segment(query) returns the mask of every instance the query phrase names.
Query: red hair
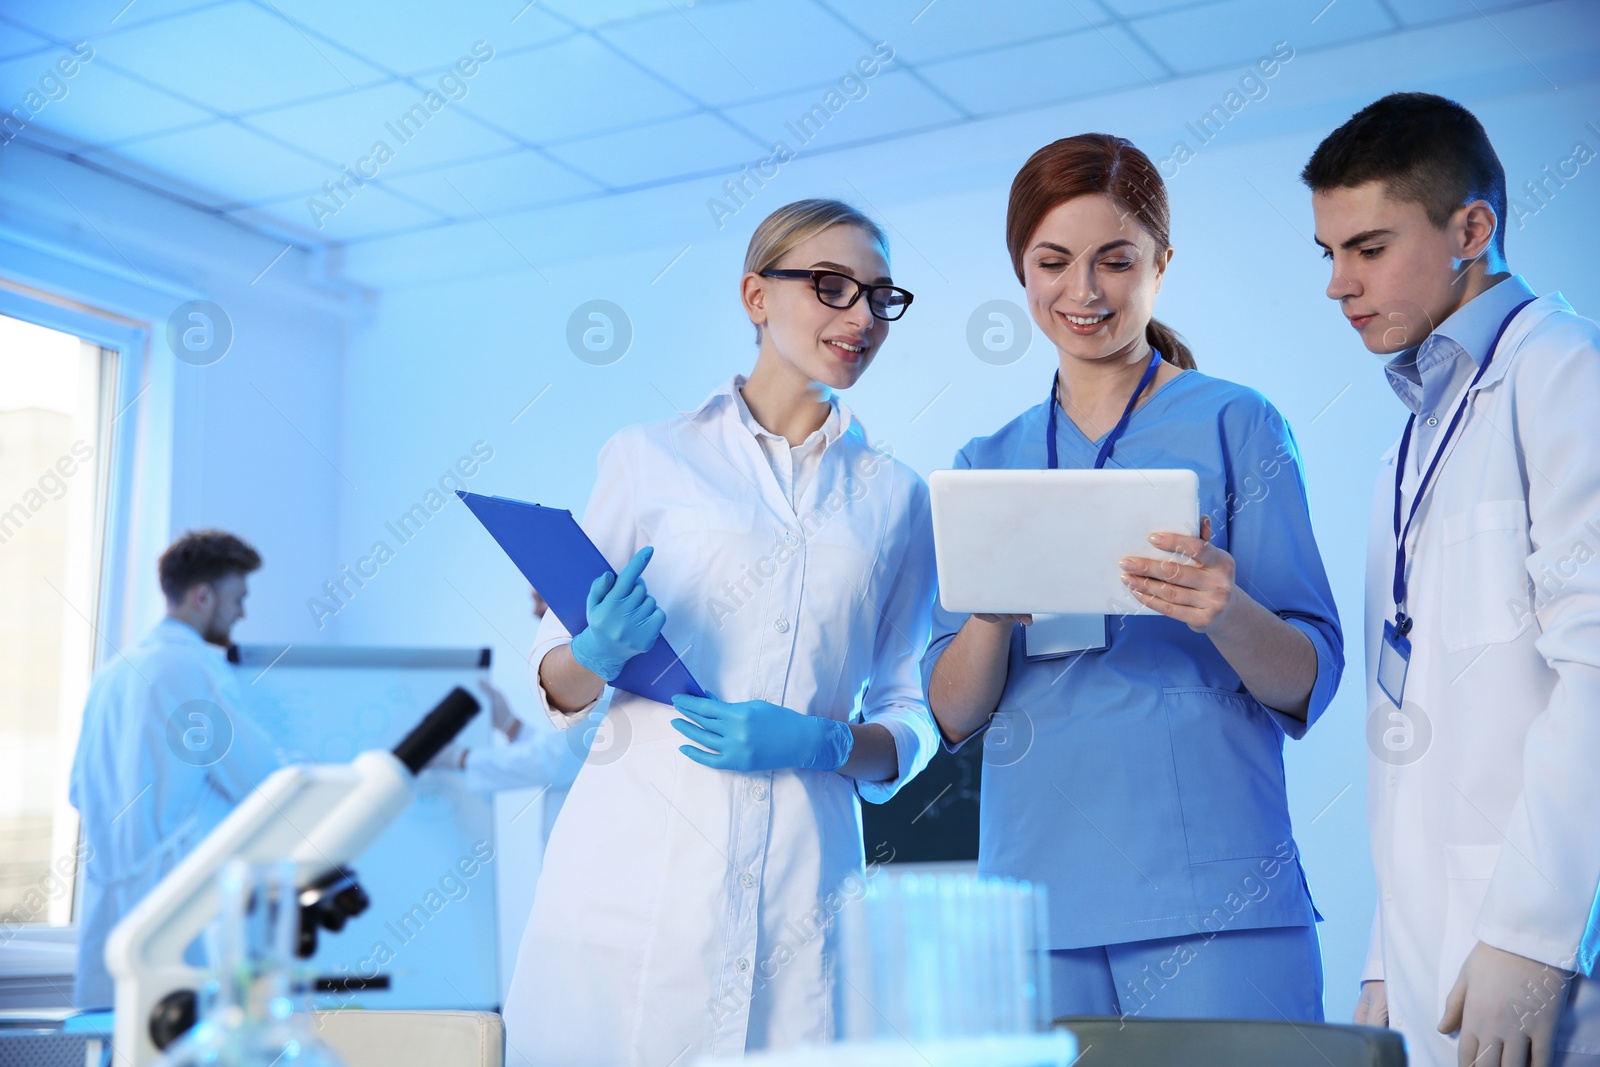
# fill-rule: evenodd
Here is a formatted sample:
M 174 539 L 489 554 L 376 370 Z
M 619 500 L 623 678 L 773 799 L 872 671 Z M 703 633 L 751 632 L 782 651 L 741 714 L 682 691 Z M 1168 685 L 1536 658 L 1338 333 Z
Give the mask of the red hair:
M 1164 182 L 1150 159 L 1127 139 L 1100 133 L 1088 133 L 1058 140 L 1036 151 L 1021 168 L 1011 186 L 1006 223 L 1006 242 L 1019 283 L 1024 280 L 1023 259 L 1028 243 L 1045 216 L 1060 203 L 1085 195 L 1104 194 L 1124 205 L 1156 242 L 1158 255 L 1169 247 L 1170 210 Z M 1146 327 L 1146 340 L 1170 362 L 1183 369 L 1195 369 L 1193 354 L 1175 331 L 1152 317 Z

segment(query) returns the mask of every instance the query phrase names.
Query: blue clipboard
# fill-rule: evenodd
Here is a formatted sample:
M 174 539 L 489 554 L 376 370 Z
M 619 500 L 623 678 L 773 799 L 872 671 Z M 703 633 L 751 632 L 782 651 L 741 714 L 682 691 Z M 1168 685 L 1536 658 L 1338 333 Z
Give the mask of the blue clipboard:
M 456 490 L 462 500 L 574 636 L 586 627 L 587 594 L 596 577 L 613 569 L 568 511 L 500 497 L 492 497 Z M 663 635 L 648 651 L 630 659 L 612 686 L 668 705 L 679 693 L 702 697 L 706 694 Z

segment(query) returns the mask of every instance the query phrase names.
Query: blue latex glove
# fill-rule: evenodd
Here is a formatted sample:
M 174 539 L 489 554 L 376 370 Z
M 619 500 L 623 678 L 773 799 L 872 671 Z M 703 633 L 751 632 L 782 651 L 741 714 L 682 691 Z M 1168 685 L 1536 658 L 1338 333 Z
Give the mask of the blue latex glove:
M 607 571 L 595 580 L 588 594 L 586 611 L 587 627 L 573 638 L 570 651 L 578 664 L 608 682 L 614 681 L 629 659 L 648 650 L 654 645 L 664 626 L 665 614 L 649 594 L 640 575 L 653 555 L 653 546 L 645 546 L 639 550 L 617 575 Z
M 673 698 L 674 707 L 687 718 L 670 720 L 672 727 L 699 746 L 681 745 L 679 751 L 702 765 L 719 769 L 750 771 L 798 768 L 835 772 L 847 762 L 853 747 L 853 735 L 847 723 L 822 716 L 806 715 L 762 700 L 734 704 L 683 694 Z

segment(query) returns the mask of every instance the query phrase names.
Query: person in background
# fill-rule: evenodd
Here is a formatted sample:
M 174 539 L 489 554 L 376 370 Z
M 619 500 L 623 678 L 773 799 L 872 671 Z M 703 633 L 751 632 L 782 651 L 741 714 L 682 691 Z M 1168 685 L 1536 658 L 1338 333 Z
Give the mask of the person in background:
M 602 701 L 591 715 L 588 723 L 574 731 L 557 731 L 542 723 L 531 728 L 512 711 L 504 693 L 485 679 L 479 683 L 490 700 L 492 728 L 505 739 L 505 744 L 474 747 L 448 744 L 431 763 L 432 767 L 463 772 L 466 787 L 482 793 L 516 789 L 546 787 L 552 803 L 547 803 L 547 823 L 571 785 L 600 726 L 608 701 Z M 536 589 L 530 588 L 534 621 L 542 620 L 548 607 Z
M 1363 108 L 1317 147 L 1301 174 L 1312 195 L 1316 241 L 1332 264 L 1327 291 L 1369 352 L 1385 357 L 1384 374 L 1409 414 L 1402 437 L 1380 462 L 1368 548 L 1366 632 L 1368 707 L 1385 743 L 1370 746 L 1368 809 L 1378 900 L 1356 1021 L 1399 1028 L 1418 1067 L 1600 1064 L 1600 985 L 1592 978 L 1600 942 L 1600 832 L 1600 562 L 1600 330 L 1557 293 L 1538 297 L 1523 277 L 1510 273 L 1504 246 L 1507 199 L 1504 169 L 1481 123 L 1461 105 L 1433 94 L 1398 92 Z
M 143 641 L 99 671 L 91 684 L 70 779 L 70 801 L 80 814 L 82 835 L 87 843 L 73 1000 L 80 1009 L 111 1007 L 115 990 L 104 960 L 105 940 L 114 926 L 250 792 L 281 765 L 281 757 L 268 735 L 241 710 L 245 703 L 224 654 L 234 625 L 244 618 L 249 575 L 261 567 L 261 556 L 240 538 L 216 529 L 187 532 L 161 555 L 157 571 L 167 605 L 166 615 Z M 191 948 L 191 962 L 202 962 Z

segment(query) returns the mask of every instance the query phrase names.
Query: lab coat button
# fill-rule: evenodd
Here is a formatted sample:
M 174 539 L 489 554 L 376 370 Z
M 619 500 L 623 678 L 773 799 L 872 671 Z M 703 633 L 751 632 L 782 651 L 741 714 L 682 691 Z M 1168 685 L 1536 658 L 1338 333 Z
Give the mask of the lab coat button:
M 1395 775 L 1390 775 L 1388 779 L 1388 783 L 1391 787 L 1396 785 L 1397 779 Z
M 1385 901 L 1392 901 L 1392 892 L 1388 891 L 1385 891 L 1384 896 Z
M 789 622 L 783 618 L 779 618 L 774 623 L 774 627 L 778 633 L 785 633 L 789 630 L 790 626 Z
M 1432 427 L 1437 425 L 1438 421 L 1437 417 L 1430 415 L 1426 421 L 1428 426 Z
M 766 796 L 766 789 L 764 785 L 758 784 L 752 787 L 751 792 L 752 797 L 757 800 L 764 800 Z
M 798 538 L 791 532 L 785 534 L 784 540 L 786 544 L 792 547 L 798 544 Z
M 736 969 L 742 973 L 749 969 L 749 964 L 746 958 L 741 957 L 736 962 Z
M 756 882 L 755 877 L 747 872 L 741 875 L 740 880 L 742 886 L 747 889 L 755 887 Z

